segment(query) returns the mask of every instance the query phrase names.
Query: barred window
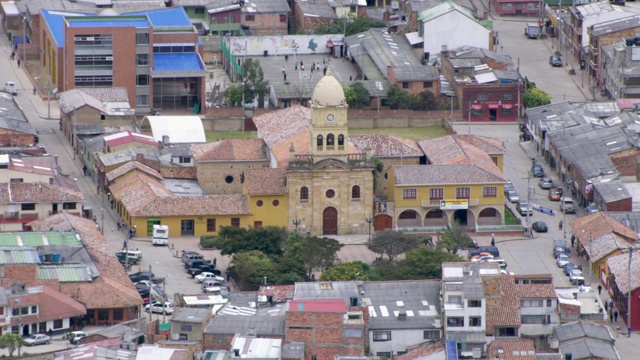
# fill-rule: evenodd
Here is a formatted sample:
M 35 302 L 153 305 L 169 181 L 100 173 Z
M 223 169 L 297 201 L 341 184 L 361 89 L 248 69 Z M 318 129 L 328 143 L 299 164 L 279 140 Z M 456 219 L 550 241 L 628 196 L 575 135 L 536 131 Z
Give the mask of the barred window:
M 497 197 L 497 187 L 483 187 L 483 197 L 489 197 L 493 198 Z
M 430 200 L 442 200 L 443 198 L 443 188 L 430 188 L 429 191 L 429 196 Z
M 459 199 L 469 199 L 470 197 L 470 188 L 468 187 L 463 187 L 459 188 L 456 188 L 456 198 Z
M 417 190 L 415 189 L 403 189 L 403 199 L 416 199 L 417 197 Z

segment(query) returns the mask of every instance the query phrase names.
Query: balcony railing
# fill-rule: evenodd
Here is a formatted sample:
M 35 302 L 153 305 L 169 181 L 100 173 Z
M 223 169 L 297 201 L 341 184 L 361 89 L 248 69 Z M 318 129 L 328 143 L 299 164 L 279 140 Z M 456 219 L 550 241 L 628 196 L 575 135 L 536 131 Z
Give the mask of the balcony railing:
M 7 220 L 12 220 L 19 219 L 19 212 L 4 212 L 4 219 Z
M 40 217 L 38 217 L 38 213 L 22 213 L 20 216 L 21 219 L 32 220 L 36 220 Z
M 422 207 L 427 207 L 425 208 L 434 207 L 440 207 L 440 205 L 441 201 L 445 201 L 448 199 L 439 199 L 437 200 L 422 200 Z M 471 206 L 476 206 L 480 203 L 478 198 L 473 198 L 471 199 L 465 199 L 468 201 L 468 205 Z M 466 200 L 464 199 L 450 199 L 453 200 Z

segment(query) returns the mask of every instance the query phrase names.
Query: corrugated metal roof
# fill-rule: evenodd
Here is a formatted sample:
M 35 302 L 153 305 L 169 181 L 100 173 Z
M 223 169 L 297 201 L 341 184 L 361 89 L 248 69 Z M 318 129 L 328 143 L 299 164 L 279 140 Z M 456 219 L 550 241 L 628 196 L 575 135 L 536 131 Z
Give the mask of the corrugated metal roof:
M 39 258 L 38 253 L 35 248 L 29 247 L 0 247 L 0 265 L 19 264 L 39 264 Z
M 39 267 L 37 273 L 37 279 L 56 279 L 61 282 L 82 282 L 91 281 L 92 279 L 89 273 L 87 266 L 78 264 L 73 264 L 71 265 L 48 265 Z
M 80 241 L 76 239 L 75 234 L 70 232 L 21 232 L 17 233 L 0 233 L 0 246 L 30 246 L 34 247 L 38 246 L 59 245 L 75 246 L 77 247 L 81 246 Z

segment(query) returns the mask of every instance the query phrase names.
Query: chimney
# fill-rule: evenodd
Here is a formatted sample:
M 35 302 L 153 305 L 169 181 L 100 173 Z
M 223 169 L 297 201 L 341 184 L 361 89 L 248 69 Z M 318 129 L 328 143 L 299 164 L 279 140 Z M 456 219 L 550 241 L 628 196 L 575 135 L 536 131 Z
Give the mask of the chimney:
M 449 53 L 448 52 L 448 46 L 446 44 L 442 44 L 444 45 L 441 45 L 441 55 L 445 57 L 448 57 Z
M 167 146 L 168 145 L 170 140 L 169 135 L 163 135 L 162 137 L 162 141 L 163 145 Z
M 293 145 L 293 143 L 291 143 L 289 150 L 290 157 L 290 161 L 294 161 L 295 159 L 295 149 Z

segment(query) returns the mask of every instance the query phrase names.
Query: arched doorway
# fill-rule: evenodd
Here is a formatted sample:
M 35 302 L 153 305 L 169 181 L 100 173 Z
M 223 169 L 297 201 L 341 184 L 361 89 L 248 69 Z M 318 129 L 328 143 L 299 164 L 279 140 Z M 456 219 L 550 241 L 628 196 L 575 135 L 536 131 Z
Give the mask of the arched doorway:
M 502 225 L 503 221 L 501 213 L 497 209 L 493 208 L 485 208 L 479 213 L 478 218 L 478 222 L 477 220 L 478 225 Z
M 379 231 L 387 229 L 391 229 L 393 226 L 393 222 L 392 217 L 388 215 L 381 214 L 374 217 L 373 228 L 375 231 Z
M 454 221 L 458 221 L 459 222 L 461 226 L 466 226 L 468 225 L 467 220 L 467 210 L 465 209 L 459 209 L 454 212 Z
M 400 228 L 407 228 L 422 227 L 422 220 L 420 215 L 416 211 L 411 209 L 403 210 L 398 216 L 397 225 Z
M 323 235 L 338 235 L 338 214 L 337 210 L 333 207 L 327 207 L 323 212 Z

